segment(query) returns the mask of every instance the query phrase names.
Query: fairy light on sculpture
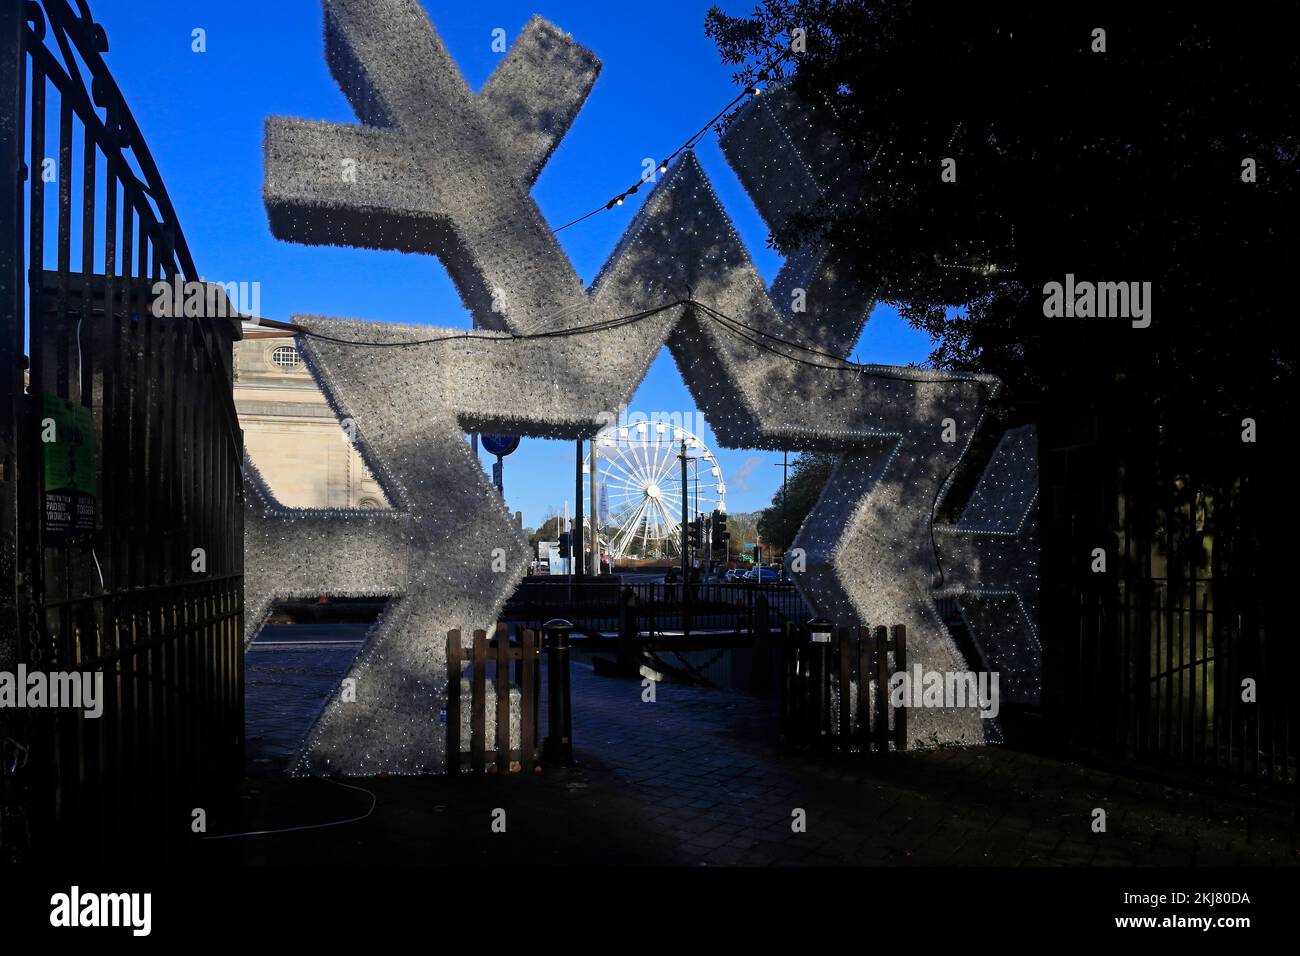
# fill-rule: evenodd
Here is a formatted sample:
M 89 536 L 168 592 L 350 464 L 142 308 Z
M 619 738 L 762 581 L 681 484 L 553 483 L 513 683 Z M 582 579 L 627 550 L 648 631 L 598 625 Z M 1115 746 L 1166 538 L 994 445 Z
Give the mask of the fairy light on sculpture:
M 673 159 L 694 147 L 713 126 L 723 120 L 730 111 L 747 96 L 757 97 L 762 91 L 758 86 L 749 86 L 711 119 L 695 134 L 657 164 L 659 174 L 666 174 Z M 635 195 L 644 181 L 638 181 L 620 194 L 610 199 L 603 207 L 604 212 L 623 205 L 626 198 Z M 601 211 L 602 206 L 597 208 L 556 228 L 555 233 L 565 230 L 590 218 Z
M 545 52 L 514 57 L 509 75 L 470 95 L 419 5 L 411 0 L 328 0 L 330 57 L 360 64 L 364 88 L 344 85 L 364 121 L 375 110 L 390 122 L 367 138 L 378 175 L 353 194 L 339 189 L 331 159 L 358 140 L 355 128 L 272 120 L 267 127 L 266 202 L 276 236 L 298 241 L 403 247 L 441 256 L 482 326 L 512 331 L 438 335 L 434 347 L 357 348 L 366 339 L 409 346 L 432 337 L 428 328 L 296 316 L 304 358 L 337 413 L 357 422 L 357 444 L 393 503 L 404 539 L 369 560 L 400 562 L 396 617 L 372 636 L 349 676 L 358 680 L 357 702 L 330 701 L 308 739 L 300 767 L 325 765 L 344 774 L 440 770 L 446 738 L 434 719 L 449 683 L 442 643 L 447 629 L 490 625 L 527 565 L 526 546 L 462 438 L 465 428 L 567 438 L 594 434 L 605 410 L 624 405 L 665 343 L 723 446 L 831 450 L 843 454 L 826 492 L 795 542 L 809 552 L 809 570 L 797 583 L 814 607 L 827 616 L 908 624 L 916 659 L 939 670 L 964 666 L 928 596 L 930 502 L 951 467 L 963 455 L 996 381 L 988 377 L 876 366 L 819 368 L 790 358 L 801 348 L 846 355 L 873 304 L 871 292 L 837 271 L 834 256 L 796 257 L 782 269 L 771 298 L 690 150 L 658 182 L 588 292 L 581 285 L 526 189 L 585 95 L 599 62 L 550 26 L 534 19 L 518 42 Z M 778 110 L 789 134 L 789 106 L 753 95 L 724 135 L 724 150 L 770 223 L 774 190 L 752 188 L 771 165 L 812 164 L 843 175 L 809 136 L 780 139 L 762 117 Z M 496 106 L 504 82 L 527 113 L 537 91 L 556 112 L 549 139 L 515 146 Z M 984 730 L 963 713 L 920 714 L 911 724 L 916 739 L 976 740 Z M 311 587 L 308 563 L 265 536 L 252 542 L 296 589 Z M 791 201 L 805 201 L 828 188 L 809 171 L 779 184 Z M 781 284 L 797 280 L 818 291 L 805 317 L 786 307 Z M 335 551 L 331 529 L 321 526 L 312 543 L 346 574 L 350 555 Z M 958 450 L 938 440 L 939 421 L 954 418 L 968 437 Z M 484 289 L 511 289 L 514 306 L 488 316 Z M 403 83 L 413 63 L 426 63 L 418 106 Z M 378 6 L 402 26 L 395 34 L 369 19 Z M 473 151 L 438 136 L 439 124 L 454 126 Z M 493 550 L 505 555 L 505 571 L 492 570 Z M 769 113 L 746 125 L 756 103 Z M 476 176 L 467 181 L 460 165 L 473 162 Z

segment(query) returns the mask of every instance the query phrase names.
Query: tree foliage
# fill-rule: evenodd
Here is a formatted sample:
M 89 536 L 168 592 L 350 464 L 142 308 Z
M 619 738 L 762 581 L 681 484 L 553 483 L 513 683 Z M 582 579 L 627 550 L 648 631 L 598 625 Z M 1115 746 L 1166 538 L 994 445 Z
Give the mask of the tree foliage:
M 772 504 L 757 514 L 757 530 L 766 551 L 773 548 L 781 552 L 791 544 L 799 528 L 816 503 L 829 477 L 837 457 L 829 453 L 805 452 L 792 462 L 783 505 L 783 489 L 778 488 L 772 499 Z
M 1288 313 L 1300 119 L 1297 113 L 1297 55 L 1292 31 L 1266 7 L 1212 13 L 1180 3 L 1094 3 L 926 4 L 882 0 L 766 0 L 748 17 L 710 10 L 705 27 L 741 84 L 788 79 L 801 94 L 831 103 L 862 175 L 851 202 L 807 208 L 793 215 L 770 239 L 784 253 L 810 241 L 830 240 L 849 252 L 862 275 L 878 277 L 907 320 L 932 336 L 934 366 L 992 371 L 1006 382 L 1005 398 L 1031 418 L 1043 404 L 1077 404 L 1122 378 L 1157 417 L 1170 443 L 1196 447 L 1211 420 L 1239 422 L 1242 413 L 1280 407 L 1295 381 L 1295 326 Z M 1044 315 L 1044 286 L 1070 274 L 1081 280 L 1152 283 L 1152 324 L 1143 330 L 1117 319 L 1050 319 Z M 790 53 L 792 29 L 805 30 L 806 52 Z M 955 183 L 941 177 L 944 159 L 955 160 Z

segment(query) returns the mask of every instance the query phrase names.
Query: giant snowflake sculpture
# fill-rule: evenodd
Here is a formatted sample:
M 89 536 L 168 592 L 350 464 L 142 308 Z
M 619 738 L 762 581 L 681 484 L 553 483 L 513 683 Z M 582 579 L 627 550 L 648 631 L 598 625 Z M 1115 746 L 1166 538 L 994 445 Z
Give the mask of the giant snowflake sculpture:
M 956 597 L 984 668 L 999 672 L 1001 697 L 1005 702 L 1034 705 L 1039 703 L 1042 654 L 1038 634 L 1037 445 L 1035 428 L 1029 424 L 1004 433 L 956 525 L 937 524 L 934 531 L 946 545 L 942 566 L 944 580 L 934 596 Z
M 665 343 L 724 446 L 840 450 L 841 464 L 797 542 L 809 555 L 799 586 L 818 611 L 836 619 L 908 624 L 913 660 L 942 671 L 965 667 L 930 598 L 930 507 L 977 426 L 983 406 L 997 386 L 993 378 L 890 367 L 849 368 L 807 350 L 843 354 L 851 347 L 872 305 L 870 293 L 839 276 L 834 256 L 795 258 L 768 293 L 694 156 L 686 153 L 660 180 L 588 293 L 528 195 L 529 184 L 592 85 L 598 62 L 548 24 L 534 19 L 479 96 L 471 94 L 416 0 L 326 0 L 326 57 L 364 125 L 360 128 L 273 118 L 267 125 L 265 201 L 279 238 L 432 252 L 441 257 L 481 327 L 549 335 L 538 339 L 295 315 L 315 335 L 299 339 L 306 361 L 338 413 L 355 422 L 361 449 L 398 512 L 363 546 L 344 513 L 309 515 L 305 531 L 286 539 L 264 532 L 268 521 L 287 527 L 297 519 L 258 489 L 249 563 L 281 569 L 280 595 L 320 592 L 319 552 L 335 553 L 346 594 L 348 575 L 399 600 L 353 666 L 357 701 L 332 700 L 310 735 L 300 767 L 319 765 L 350 774 L 433 771 L 444 766 L 444 735 L 433 717 L 446 694 L 445 633 L 490 623 L 523 574 L 527 548 L 464 442 L 465 429 L 586 438 L 626 402 Z M 751 186 L 765 161 L 803 163 L 808 175 L 783 179 L 785 194 L 803 202 L 828 188 L 821 176 L 840 167 L 827 143 L 791 142 L 780 103 L 741 117 L 727 137 L 728 154 Z M 915 714 L 908 727 L 915 740 L 981 741 L 985 731 L 974 711 L 931 711 Z M 636 322 L 568 335 L 576 327 L 639 314 Z M 755 194 L 769 222 L 784 214 L 766 191 Z M 790 310 L 793 288 L 806 289 L 807 314 Z M 945 442 L 945 424 L 964 438 Z M 339 177 L 351 161 L 356 181 Z M 368 348 L 334 340 L 388 344 Z

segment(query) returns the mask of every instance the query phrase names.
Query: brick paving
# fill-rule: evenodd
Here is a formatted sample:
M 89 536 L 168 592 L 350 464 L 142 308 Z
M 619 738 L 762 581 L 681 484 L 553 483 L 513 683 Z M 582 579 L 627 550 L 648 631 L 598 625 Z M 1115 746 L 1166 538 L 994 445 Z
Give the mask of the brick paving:
M 362 822 L 311 831 L 206 843 L 202 849 L 215 859 L 251 863 L 548 864 L 586 863 L 698 865 L 929 865 L 1072 866 L 1300 864 L 1300 827 L 1294 813 L 1210 793 L 1181 789 L 1005 748 L 947 749 L 844 762 L 794 755 L 773 747 L 770 701 L 733 692 L 659 683 L 655 703 L 642 703 L 640 681 L 601 677 L 577 663 L 573 666 L 574 732 L 578 766 L 537 774 L 450 778 L 387 778 L 358 782 L 378 800 L 373 814 Z M 259 699 L 275 684 L 275 669 L 250 654 L 250 757 L 262 771 L 250 779 L 229 829 L 258 829 L 318 823 L 358 815 L 369 803 L 368 795 L 324 781 L 287 779 L 273 772 L 288 759 L 295 725 L 307 726 L 330 687 L 313 686 L 302 660 L 284 669 L 293 674 L 276 708 Z M 314 672 L 321 680 L 340 665 L 324 659 L 356 651 L 340 647 L 314 652 Z M 1107 813 L 1106 833 L 1090 830 L 1094 807 Z M 492 832 L 492 813 L 506 811 L 506 833 Z M 793 831 L 792 813 L 806 814 L 806 832 Z
M 262 636 L 246 654 L 245 697 L 246 753 L 251 774 L 281 773 L 296 755 L 303 740 L 334 688 L 339 684 L 359 650 L 370 625 L 333 624 L 321 627 L 306 625 L 265 625 Z

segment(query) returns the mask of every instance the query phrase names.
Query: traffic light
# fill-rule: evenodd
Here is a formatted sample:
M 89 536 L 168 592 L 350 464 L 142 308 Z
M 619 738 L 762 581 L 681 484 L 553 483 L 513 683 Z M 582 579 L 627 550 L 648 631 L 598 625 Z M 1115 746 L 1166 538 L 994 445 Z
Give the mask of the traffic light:
M 697 517 L 690 522 L 688 533 L 688 543 L 690 548 L 695 549 L 701 548 L 703 541 L 703 517 Z
M 712 546 L 715 554 L 725 555 L 728 551 L 729 534 L 727 530 L 727 520 L 725 512 L 716 509 L 712 515 Z
M 561 558 L 567 559 L 571 557 L 571 553 L 570 532 L 561 532 L 559 536 L 559 549 Z

